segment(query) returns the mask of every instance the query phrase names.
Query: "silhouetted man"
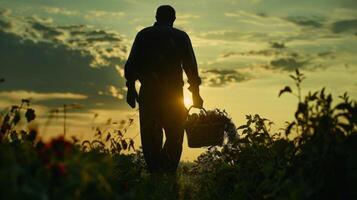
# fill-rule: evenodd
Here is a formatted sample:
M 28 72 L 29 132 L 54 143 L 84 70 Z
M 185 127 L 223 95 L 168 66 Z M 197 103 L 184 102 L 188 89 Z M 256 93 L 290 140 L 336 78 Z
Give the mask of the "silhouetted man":
M 165 5 L 158 8 L 156 14 L 156 21 L 153 26 L 145 28 L 138 33 L 133 44 L 129 57 L 125 65 L 125 74 L 127 89 L 127 102 L 134 109 L 137 100 L 139 105 L 141 140 L 144 156 L 149 172 L 175 172 L 177 168 L 181 155 L 184 130 L 183 124 L 186 117 L 186 111 L 183 100 L 183 70 L 185 71 L 190 85 L 189 89 L 192 93 L 193 103 L 195 107 L 202 107 L 203 101 L 199 93 L 199 87 L 201 80 L 198 75 L 197 64 L 189 37 L 186 33 L 173 27 L 175 19 L 175 11 L 171 6 Z M 138 96 L 135 87 L 135 80 L 139 80 L 141 84 L 140 90 Z M 166 140 L 163 146 L 163 129 L 165 132 Z

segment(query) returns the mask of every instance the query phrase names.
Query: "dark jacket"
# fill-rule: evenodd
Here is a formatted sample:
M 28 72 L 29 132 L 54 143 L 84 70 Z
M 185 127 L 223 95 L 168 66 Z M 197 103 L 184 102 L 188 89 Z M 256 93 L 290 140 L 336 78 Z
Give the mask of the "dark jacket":
M 188 78 L 188 82 L 191 89 L 198 88 L 202 81 L 198 75 L 197 65 L 195 57 L 189 36 L 184 32 L 169 25 L 155 23 L 153 26 L 145 28 L 138 33 L 133 44 L 131 51 L 125 66 L 125 77 L 127 80 L 127 86 L 133 85 L 136 80 L 140 81 L 142 86 L 155 87 L 159 85 L 165 85 L 175 87 L 182 87 L 184 83 L 182 75 L 182 69 L 184 70 Z

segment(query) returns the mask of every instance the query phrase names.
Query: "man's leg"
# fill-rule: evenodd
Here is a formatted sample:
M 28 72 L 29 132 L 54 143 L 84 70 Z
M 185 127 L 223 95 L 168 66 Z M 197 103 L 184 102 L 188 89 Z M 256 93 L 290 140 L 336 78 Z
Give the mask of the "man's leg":
M 161 123 L 158 120 L 157 114 L 154 108 L 149 101 L 141 103 L 139 108 L 140 122 L 141 141 L 143 152 L 147 167 L 150 172 L 156 172 L 160 171 L 161 167 L 161 152 L 163 141 L 163 132 Z
M 184 134 L 184 123 L 186 116 L 186 110 L 183 101 L 183 94 L 182 87 L 179 87 L 171 90 L 167 94 L 167 101 L 163 108 L 163 112 L 162 116 L 166 139 L 164 146 L 162 150 L 163 160 L 163 165 L 167 171 L 171 172 L 175 172 L 178 166 L 180 159 L 182 151 L 182 146 Z
M 162 150 L 163 166 L 167 172 L 175 172 L 178 166 L 180 159 L 182 151 L 182 146 L 184 134 L 184 130 L 183 126 L 179 125 L 175 125 L 177 126 L 166 126 L 165 128 L 165 132 L 166 140 L 164 146 Z

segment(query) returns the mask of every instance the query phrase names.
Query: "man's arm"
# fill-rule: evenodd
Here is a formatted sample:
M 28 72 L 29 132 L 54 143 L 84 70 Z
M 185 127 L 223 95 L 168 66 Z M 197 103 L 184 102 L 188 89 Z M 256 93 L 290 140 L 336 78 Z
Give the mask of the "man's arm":
M 126 85 L 129 87 L 134 85 L 135 87 L 135 82 L 138 78 L 137 72 L 138 74 L 138 68 L 140 64 L 140 58 L 139 54 L 140 48 L 140 37 L 139 33 L 138 33 L 134 41 L 128 58 L 124 68 L 124 74 L 127 81 Z
M 193 96 L 193 102 L 195 107 L 202 107 L 203 101 L 199 93 L 199 86 L 201 83 L 201 79 L 198 74 L 198 71 L 197 64 L 195 56 L 189 36 L 185 33 L 185 37 L 183 53 L 182 66 L 187 76 L 188 80 L 188 82 L 190 85 L 188 89 L 192 92 Z
M 185 44 L 184 48 L 183 55 L 182 65 L 185 72 L 188 78 L 188 82 L 190 85 L 189 90 L 192 92 L 198 90 L 200 83 L 201 85 L 201 80 L 198 74 L 198 71 L 197 64 L 195 56 L 190 39 L 188 35 L 186 34 L 185 40 Z
M 138 34 L 135 39 L 130 53 L 124 68 L 124 75 L 127 81 L 126 80 L 126 85 L 128 89 L 127 94 L 127 103 L 133 108 L 135 108 L 135 106 L 137 99 L 137 95 L 138 97 L 135 87 L 135 82 L 138 78 L 138 68 L 140 64 L 139 47 L 140 49 L 140 38 L 139 34 Z

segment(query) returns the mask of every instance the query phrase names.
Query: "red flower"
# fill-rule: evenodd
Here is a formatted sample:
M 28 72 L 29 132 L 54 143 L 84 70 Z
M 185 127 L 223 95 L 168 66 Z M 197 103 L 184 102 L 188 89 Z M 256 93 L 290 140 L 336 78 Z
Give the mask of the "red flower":
M 65 156 L 72 152 L 74 146 L 71 142 L 66 140 L 63 136 L 59 136 L 59 137 L 53 139 L 46 143 L 40 143 L 42 144 L 37 146 L 39 146 L 38 152 L 41 158 L 44 163 L 48 163 L 52 160 L 50 159 L 53 158 L 63 160 Z
M 53 176 L 58 177 L 65 176 L 67 173 L 67 168 L 65 164 L 61 162 L 57 163 L 54 163 L 47 165 L 47 168 L 52 171 L 51 172 Z

